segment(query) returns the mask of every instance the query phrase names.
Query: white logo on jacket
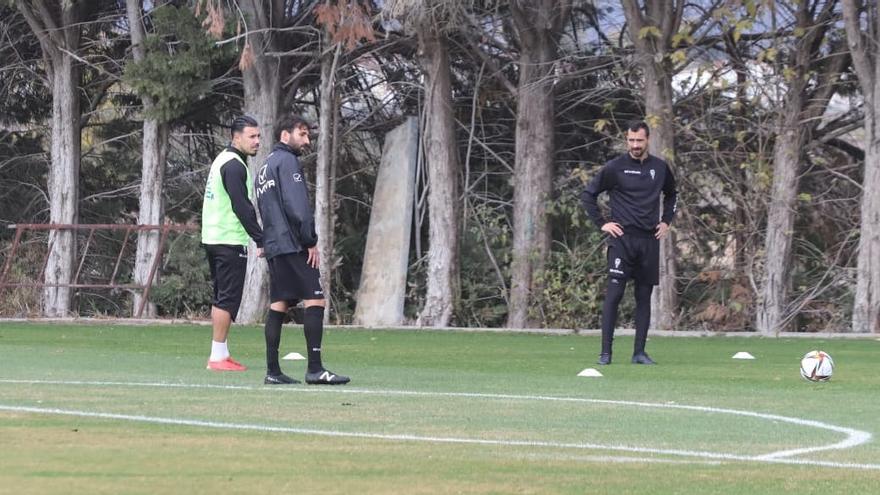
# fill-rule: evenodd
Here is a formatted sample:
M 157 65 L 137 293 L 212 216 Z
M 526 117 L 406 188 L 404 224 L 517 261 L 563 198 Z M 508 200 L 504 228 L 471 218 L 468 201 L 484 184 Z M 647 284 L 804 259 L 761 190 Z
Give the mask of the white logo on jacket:
M 267 180 L 267 170 L 268 164 L 264 164 L 260 169 L 258 175 L 256 192 L 259 197 L 266 192 L 266 191 L 275 186 L 275 181 L 270 179 Z
M 303 180 L 302 175 L 299 173 L 294 173 L 293 176 L 293 180 L 296 182 L 302 182 Z
M 654 180 L 655 178 L 655 170 L 653 169 L 651 169 L 650 172 L 651 179 Z

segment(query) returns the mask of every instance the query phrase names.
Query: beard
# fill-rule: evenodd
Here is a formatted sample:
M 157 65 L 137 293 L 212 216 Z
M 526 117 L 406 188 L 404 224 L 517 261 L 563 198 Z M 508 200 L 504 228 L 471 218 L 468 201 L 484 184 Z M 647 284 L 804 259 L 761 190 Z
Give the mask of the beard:
M 305 146 L 296 142 L 293 138 L 292 138 L 287 141 L 288 142 L 280 141 L 287 146 L 293 151 L 295 155 L 300 156 L 305 150 Z
M 645 154 L 645 150 L 646 149 L 643 148 L 639 149 L 630 149 L 630 153 L 632 157 L 637 158 L 642 158 Z

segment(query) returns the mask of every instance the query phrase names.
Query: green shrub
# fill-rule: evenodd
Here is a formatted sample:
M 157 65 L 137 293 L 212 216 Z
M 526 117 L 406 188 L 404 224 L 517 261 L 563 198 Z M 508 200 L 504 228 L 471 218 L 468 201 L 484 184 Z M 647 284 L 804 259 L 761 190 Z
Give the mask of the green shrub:
M 182 234 L 169 243 L 164 259 L 162 275 L 157 285 L 153 287 L 150 297 L 151 301 L 156 304 L 159 316 L 206 316 L 210 312 L 212 292 L 209 267 L 203 250 L 196 235 Z

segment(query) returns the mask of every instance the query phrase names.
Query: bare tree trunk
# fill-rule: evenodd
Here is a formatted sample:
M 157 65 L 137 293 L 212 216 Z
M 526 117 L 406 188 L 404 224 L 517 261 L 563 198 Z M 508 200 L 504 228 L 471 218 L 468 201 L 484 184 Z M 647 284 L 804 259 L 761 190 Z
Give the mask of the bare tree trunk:
M 513 231 L 509 309 L 506 326 L 512 328 L 534 327 L 535 323 L 529 319 L 529 310 L 533 295 L 541 291 L 542 285 L 540 276 L 550 249 L 550 233 L 547 221 L 546 204 L 550 198 L 555 160 L 555 119 L 553 65 L 556 61 L 556 44 L 563 24 L 568 17 L 571 5 L 569 1 L 542 0 L 534 2 L 515 1 L 511 3 L 511 11 L 520 45 L 519 72 L 515 140 Z
M 554 166 L 554 106 L 552 86 L 549 72 L 553 57 L 546 53 L 529 54 L 524 50 L 520 58 L 520 80 L 518 96 L 514 175 L 513 237 L 509 312 L 506 326 L 512 328 L 524 328 L 533 326 L 534 322 L 530 321 L 528 311 L 533 296 L 542 289 L 538 279 L 550 246 L 550 234 L 546 216 L 546 202 L 550 199 Z
M 328 233 L 329 237 L 329 243 L 332 248 L 330 251 L 332 255 L 335 251 L 335 234 L 336 218 L 337 218 L 335 209 L 338 205 L 336 193 L 337 187 L 337 174 L 339 159 L 339 153 L 335 152 L 338 148 L 339 138 L 339 119 L 334 117 L 334 122 L 332 128 L 332 138 L 330 146 L 334 151 L 330 164 L 329 177 L 329 191 L 328 195 L 330 199 L 332 218 L 330 223 L 331 227 Z M 334 91 L 334 96 L 333 107 L 337 109 L 341 108 L 341 101 L 339 91 Z M 341 316 L 337 311 L 336 316 L 336 324 L 341 324 L 342 321 Z M 337 260 L 334 259 L 331 266 L 331 270 L 335 270 L 338 265 Z M 327 273 L 328 283 L 332 280 L 333 273 Z M 329 323 L 329 311 L 325 316 L 325 321 Z M 332 289 L 332 283 L 329 287 Z
M 861 86 L 865 101 L 865 163 L 861 211 L 860 236 L 856 275 L 857 279 L 852 321 L 852 331 L 862 333 L 880 333 L 880 62 L 877 57 L 877 45 L 880 40 L 880 14 L 876 7 L 870 8 L 871 1 L 843 0 L 843 11 L 848 45 L 852 56 L 854 68 Z
M 331 285 L 334 260 L 334 228 L 335 224 L 333 184 L 335 177 L 333 166 L 336 154 L 333 142 L 337 117 L 336 80 L 335 75 L 341 47 L 337 44 L 333 51 L 327 50 L 322 59 L 319 127 L 318 136 L 318 150 L 315 180 L 316 184 L 315 213 L 318 238 L 320 282 L 324 292 L 327 306 L 324 315 L 325 323 L 329 322 L 332 289 Z
M 50 224 L 72 224 L 77 222 L 78 216 L 80 157 L 81 149 L 80 124 L 80 70 L 74 57 L 80 46 L 81 34 L 79 20 L 82 3 L 75 1 L 64 2 L 60 5 L 49 5 L 43 0 L 30 0 L 15 3 L 36 35 L 40 43 L 53 98 L 53 107 L 51 123 L 51 159 L 48 181 Z M 57 230 L 49 232 L 47 265 L 44 272 L 43 315 L 50 317 L 65 317 L 70 313 L 70 288 L 53 286 L 71 284 L 74 269 L 76 246 L 74 233 L 70 230 Z
M 68 54 L 60 52 L 52 56 L 52 88 L 53 98 L 51 161 L 48 183 L 50 207 L 50 224 L 72 224 L 78 222 L 79 178 L 81 143 L 80 138 L 80 101 L 78 92 L 80 71 L 74 58 Z M 70 311 L 70 287 L 51 287 L 50 284 L 68 284 L 72 282 L 75 261 L 76 241 L 74 232 L 70 230 L 50 230 L 48 261 L 44 274 L 46 285 L 43 292 L 43 314 L 48 317 L 67 317 Z
M 143 126 L 143 154 L 142 173 L 139 203 L 138 225 L 162 225 L 164 221 L 164 181 L 168 144 L 169 125 L 154 119 L 146 119 Z M 150 271 L 159 254 L 161 235 L 159 231 L 141 231 L 138 235 L 134 272 L 134 284 L 143 285 L 148 282 Z M 147 301 L 140 316 L 151 318 L 156 316 L 156 304 Z M 142 305 L 142 293 L 135 292 L 133 299 L 133 316 Z M 160 274 L 158 268 L 151 281 L 154 286 L 157 282 Z M 149 107 L 145 102 L 145 112 Z
M 788 328 L 791 317 L 786 310 L 791 282 L 790 277 L 792 242 L 798 184 L 798 170 L 804 147 L 816 125 L 817 118 L 823 114 L 834 91 L 835 84 L 848 58 L 838 54 L 824 60 L 824 66 L 820 65 L 821 56 L 816 50 L 816 40 L 823 41 L 826 30 L 825 26 L 833 15 L 833 2 L 826 3 L 813 19 L 813 9 L 807 1 L 798 5 L 797 23 L 807 34 L 796 41 L 790 66 L 795 75 L 786 82 L 787 92 L 782 106 L 774 149 L 773 182 L 769 206 L 764 251 L 764 273 L 758 295 L 756 322 L 757 331 L 766 335 L 773 335 Z M 809 92 L 807 74 L 821 69 L 819 83 L 815 90 Z
M 800 129 L 802 108 L 801 87 L 791 89 L 796 93 L 787 98 L 783 109 L 784 113 L 774 147 L 773 180 L 769 206 L 764 249 L 764 274 L 758 297 L 756 320 L 756 329 L 764 335 L 773 335 L 786 329 L 786 308 L 790 286 L 789 269 L 791 262 L 791 255 L 796 196 L 798 184 L 798 168 L 806 134 Z
M 871 119 L 869 121 L 866 110 L 866 125 L 865 166 L 861 212 L 859 251 L 857 262 L 857 279 L 853 313 L 852 328 L 854 332 L 865 333 L 880 333 L 880 139 L 877 119 L 880 118 L 880 99 L 874 99 Z M 876 88 L 875 95 L 880 94 L 880 88 Z
M 460 168 L 455 135 L 448 51 L 445 39 L 428 25 L 418 32 L 422 67 L 425 77 L 425 130 L 422 132 L 428 175 L 429 240 L 426 301 L 418 317 L 417 326 L 448 326 L 458 298 L 459 276 L 459 189 L 458 184 Z
M 648 59 L 642 55 L 642 65 L 646 76 L 645 87 L 645 101 L 647 120 L 653 124 L 650 140 L 651 153 L 667 161 L 674 171 L 675 161 L 675 136 L 673 106 L 672 78 L 670 73 L 654 62 L 653 56 Z M 660 240 L 660 275 L 658 288 L 652 293 L 652 321 L 653 327 L 664 330 L 673 329 L 677 321 L 678 305 L 678 293 L 676 287 L 677 272 L 676 251 L 674 241 L 676 232 L 670 231 L 669 235 Z
M 161 225 L 164 219 L 164 198 L 163 198 L 169 128 L 168 124 L 148 115 L 155 104 L 151 97 L 142 97 L 144 120 L 143 129 L 142 166 L 138 221 L 138 225 Z M 140 231 L 138 235 L 134 272 L 134 283 L 140 285 L 147 283 L 154 260 L 159 254 L 160 233 L 156 231 Z M 146 35 L 143 20 L 142 0 L 127 0 L 126 5 L 131 35 L 133 56 L 135 61 L 142 61 L 146 55 L 144 45 Z M 143 302 L 142 293 L 134 292 L 132 315 L 137 316 L 137 312 Z M 156 317 L 156 304 L 146 303 L 142 317 Z M 156 284 L 159 274 L 157 270 L 151 283 Z
M 645 103 L 646 119 L 652 129 L 650 139 L 651 153 L 667 161 L 675 169 L 675 137 L 672 80 L 673 72 L 665 56 L 670 49 L 672 36 L 677 33 L 681 22 L 684 2 L 680 0 L 660 0 L 647 2 L 646 10 L 640 7 L 638 0 L 621 0 L 629 28 L 629 35 L 635 47 L 637 56 L 645 78 Z M 678 294 L 676 288 L 677 266 L 673 231 L 660 242 L 660 284 L 652 295 L 652 326 L 664 330 L 672 329 L 676 323 L 678 310 Z M 648 26 L 656 29 L 655 34 L 644 30 Z
M 253 64 L 243 68 L 244 96 L 244 112 L 256 119 L 260 126 L 261 138 L 261 145 L 257 155 L 249 160 L 249 167 L 254 175 L 266 160 L 276 139 L 274 125 L 279 115 L 281 90 L 280 61 L 277 57 L 264 55 L 275 50 L 274 33 L 266 30 L 274 28 L 283 16 L 283 11 L 273 11 L 274 2 L 270 3 L 257 0 L 241 0 L 240 6 L 249 22 L 247 30 L 252 31 L 248 36 L 247 46 L 253 51 Z M 264 260 L 256 257 L 256 247 L 252 241 L 248 254 L 248 264 L 244 292 L 237 321 L 241 323 L 253 323 L 259 321 L 266 313 L 268 306 L 268 275 L 267 266 Z

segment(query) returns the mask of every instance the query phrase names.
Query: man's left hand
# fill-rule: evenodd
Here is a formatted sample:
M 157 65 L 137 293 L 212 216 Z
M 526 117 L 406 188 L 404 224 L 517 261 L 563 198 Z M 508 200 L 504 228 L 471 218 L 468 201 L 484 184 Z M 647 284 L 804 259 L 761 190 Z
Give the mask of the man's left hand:
M 317 246 L 312 246 L 314 247 L 308 248 L 308 257 L 307 264 L 316 269 L 320 268 L 319 267 L 319 252 Z
M 657 239 L 661 239 L 667 235 L 669 229 L 669 225 L 664 222 L 662 222 L 657 225 L 655 234 L 655 238 Z

